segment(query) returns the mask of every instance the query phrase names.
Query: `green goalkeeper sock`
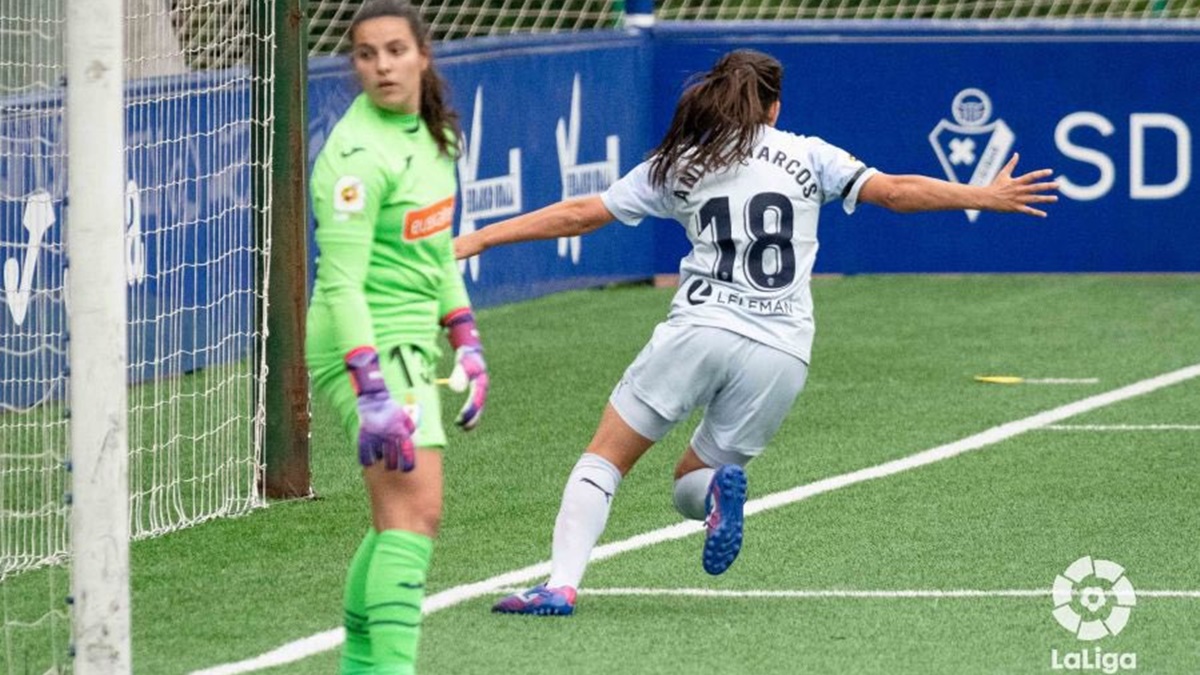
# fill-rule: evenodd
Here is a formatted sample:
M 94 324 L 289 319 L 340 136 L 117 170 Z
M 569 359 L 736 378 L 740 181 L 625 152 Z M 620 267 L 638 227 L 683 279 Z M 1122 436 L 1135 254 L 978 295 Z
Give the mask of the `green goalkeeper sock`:
M 371 528 L 365 535 L 350 564 L 344 592 L 344 614 L 345 642 L 342 650 L 340 675 L 371 675 L 373 663 L 370 638 L 367 630 L 366 591 L 369 566 L 374 553 L 377 533 Z
M 426 575 L 431 556 L 433 541 L 428 537 L 403 530 L 384 530 L 377 535 L 366 582 L 366 614 L 375 675 L 409 675 L 414 672 L 421 622 L 421 606 L 424 595 Z

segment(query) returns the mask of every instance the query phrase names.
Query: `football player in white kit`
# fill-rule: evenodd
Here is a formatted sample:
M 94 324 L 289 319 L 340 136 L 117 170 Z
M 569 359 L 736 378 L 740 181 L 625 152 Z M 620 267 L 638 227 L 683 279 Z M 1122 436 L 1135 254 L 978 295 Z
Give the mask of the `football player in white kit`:
M 747 484 L 743 466 L 760 453 L 777 430 L 805 383 L 814 331 L 810 279 L 817 249 L 819 207 L 838 200 L 849 214 L 861 201 L 901 212 L 972 209 L 1046 216 L 1035 205 L 1056 201 L 1048 168 L 1013 178 L 1016 154 L 989 186 L 961 185 L 923 176 L 884 174 L 820 138 L 797 135 L 774 128 L 779 115 L 783 66 L 772 56 L 749 50 L 729 52 L 682 94 L 666 136 L 644 161 L 600 195 L 571 199 L 495 224 L 454 240 L 457 258 L 465 258 L 501 244 L 585 234 L 617 219 L 632 227 L 648 216 L 672 219 L 684 226 L 693 249 L 680 265 L 680 283 L 669 312 L 612 392 L 594 437 L 568 478 L 553 534 L 551 575 L 546 583 L 502 599 L 492 609 L 504 613 L 568 615 L 574 611 L 576 592 L 595 544 L 605 528 L 612 499 L 623 476 L 651 446 L 698 406 L 705 414 L 675 469 L 674 504 L 683 516 L 707 521 L 701 564 L 710 575 L 723 573 L 740 553 Z

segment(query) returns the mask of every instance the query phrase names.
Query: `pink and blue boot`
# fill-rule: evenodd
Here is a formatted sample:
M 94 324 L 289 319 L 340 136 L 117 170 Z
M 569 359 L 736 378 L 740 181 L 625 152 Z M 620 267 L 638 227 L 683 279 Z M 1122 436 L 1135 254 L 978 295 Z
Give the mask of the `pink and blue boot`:
M 731 464 L 721 466 L 713 476 L 706 499 L 706 537 L 703 550 L 703 568 L 710 575 L 719 575 L 727 570 L 739 554 L 743 539 L 743 510 L 747 493 L 747 478 L 741 466 Z
M 525 591 L 510 595 L 502 599 L 493 606 L 493 612 L 511 614 L 568 616 L 573 613 L 576 597 L 576 590 L 568 586 L 553 588 L 547 588 L 543 583 Z

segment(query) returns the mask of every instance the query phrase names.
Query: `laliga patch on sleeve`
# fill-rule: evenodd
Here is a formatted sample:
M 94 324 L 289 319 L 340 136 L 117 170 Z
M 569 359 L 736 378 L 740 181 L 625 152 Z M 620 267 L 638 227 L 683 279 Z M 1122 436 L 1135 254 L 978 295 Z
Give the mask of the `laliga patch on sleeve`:
M 333 204 L 334 210 L 339 213 L 361 213 L 365 207 L 366 189 L 362 180 L 355 176 L 341 176 L 334 185 Z

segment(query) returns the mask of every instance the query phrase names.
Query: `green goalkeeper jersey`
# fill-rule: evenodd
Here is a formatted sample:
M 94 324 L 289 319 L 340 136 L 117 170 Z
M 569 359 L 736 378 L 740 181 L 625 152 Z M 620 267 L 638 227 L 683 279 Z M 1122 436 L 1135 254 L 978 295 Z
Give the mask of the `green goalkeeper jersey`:
M 375 107 L 365 95 L 359 95 L 332 131 L 316 161 L 310 186 L 317 225 L 316 240 L 319 251 L 316 282 L 308 317 L 310 362 L 337 359 L 358 346 L 374 346 L 382 353 L 406 343 L 436 356 L 440 317 L 470 303 L 452 249 L 452 226 L 456 185 L 453 159 L 439 152 L 431 132 L 419 116 L 393 113 Z

